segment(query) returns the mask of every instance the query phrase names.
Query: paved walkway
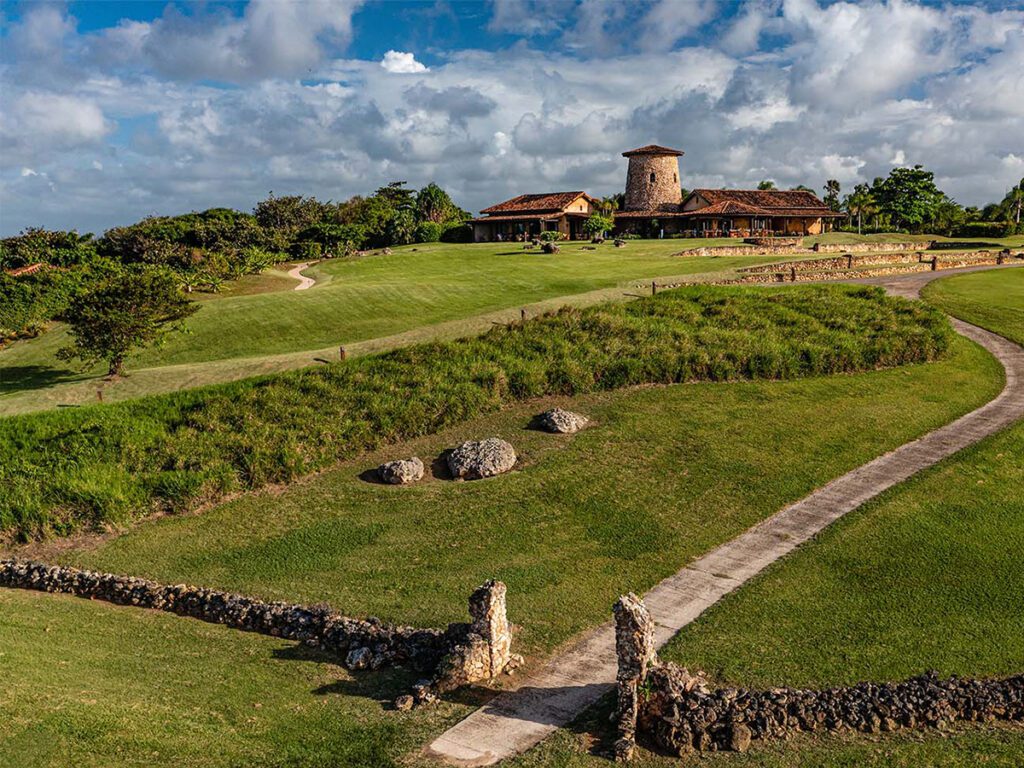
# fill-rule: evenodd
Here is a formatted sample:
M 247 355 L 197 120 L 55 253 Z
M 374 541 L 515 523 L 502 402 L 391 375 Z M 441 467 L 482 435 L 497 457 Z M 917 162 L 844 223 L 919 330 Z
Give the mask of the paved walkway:
M 315 280 L 301 274 L 303 270 L 307 269 L 313 262 L 299 264 L 287 272 L 288 276 L 299 281 L 299 284 L 294 287 L 295 291 L 307 290 L 315 284 Z
M 961 321 L 952 320 L 957 331 L 987 348 L 1006 368 L 1006 387 L 995 400 L 955 421 L 847 473 L 695 561 L 650 590 L 643 599 L 656 623 L 656 643 L 660 647 L 717 601 L 848 512 L 914 474 L 1024 417 L 1024 350 L 1004 338 Z M 588 632 L 535 673 L 524 679 L 516 690 L 503 693 L 437 738 L 425 752 L 454 766 L 486 766 L 529 749 L 574 718 L 612 688 L 616 672 L 613 625 L 609 622 Z M 914 298 L 925 283 L 951 274 L 939 272 L 859 281 L 883 285 L 889 292 Z

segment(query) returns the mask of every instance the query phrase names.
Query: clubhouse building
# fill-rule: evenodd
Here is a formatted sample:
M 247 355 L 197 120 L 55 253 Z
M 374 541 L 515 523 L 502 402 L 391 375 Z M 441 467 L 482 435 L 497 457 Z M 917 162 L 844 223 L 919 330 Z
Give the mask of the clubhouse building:
M 683 199 L 679 178 L 678 159 L 684 152 L 659 145 L 649 145 L 622 153 L 629 160 L 623 209 L 614 213 L 614 231 L 653 237 L 676 235 L 699 237 L 754 237 L 810 235 L 828 231 L 833 220 L 844 215 L 831 210 L 812 192 L 804 190 L 758 190 L 694 189 Z M 561 231 L 571 240 L 585 237 L 582 222 L 598 209 L 599 201 L 581 191 L 522 195 L 482 210 L 482 217 L 472 220 L 475 241 L 526 239 L 548 230 Z

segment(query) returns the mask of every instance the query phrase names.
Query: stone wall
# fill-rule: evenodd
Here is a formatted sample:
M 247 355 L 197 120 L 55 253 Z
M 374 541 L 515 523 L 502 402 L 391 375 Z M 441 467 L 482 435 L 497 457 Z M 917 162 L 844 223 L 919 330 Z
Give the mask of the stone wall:
M 615 750 L 617 760 L 627 760 L 632 756 L 637 732 L 645 734 L 657 747 L 679 756 L 694 751 L 747 750 L 752 740 L 783 739 L 798 731 L 858 731 L 871 733 L 929 727 L 941 729 L 956 721 L 1024 721 L 1024 674 L 1000 679 L 940 678 L 933 672 L 898 683 L 867 683 L 824 690 L 777 688 L 761 691 L 733 688 L 711 689 L 704 679 L 674 664 L 659 662 L 654 650 L 654 621 L 640 599 L 629 593 L 614 605 L 617 656 L 618 734 Z
M 955 722 L 1024 721 L 1024 674 L 1000 679 L 939 678 L 934 672 L 897 683 L 868 683 L 822 690 L 781 688 L 758 691 L 730 688 L 709 690 L 706 684 L 673 664 L 653 668 L 646 678 L 637 726 L 659 747 L 677 755 L 694 751 L 745 750 L 752 740 L 783 739 L 795 732 L 854 731 L 869 733 L 920 728 L 943 729 Z
M 374 669 L 402 662 L 435 675 L 429 685 L 438 690 L 450 690 L 463 684 L 492 679 L 520 658 L 511 654 L 511 634 L 506 615 L 504 583 L 489 581 L 476 590 L 470 598 L 471 622 L 451 624 L 446 630 L 416 628 L 386 624 L 375 618 L 355 619 L 336 614 L 330 608 L 263 601 L 231 593 L 185 585 L 164 585 L 144 579 L 19 560 L 0 559 L 0 586 L 65 594 L 122 605 L 165 611 L 237 629 L 298 641 L 338 656 L 347 669 Z
M 813 246 L 812 251 L 819 253 L 876 253 L 929 250 L 933 247 L 934 243 L 930 241 L 922 242 L 873 242 L 850 244 L 826 244 L 820 243 Z
M 857 256 L 851 253 L 842 256 L 816 259 L 805 259 L 740 268 L 738 271 L 744 273 L 781 272 L 794 268 L 798 269 L 815 270 L 850 269 L 855 267 L 894 264 L 907 264 L 925 261 L 930 262 L 932 257 L 919 252 L 909 253 L 873 254 Z

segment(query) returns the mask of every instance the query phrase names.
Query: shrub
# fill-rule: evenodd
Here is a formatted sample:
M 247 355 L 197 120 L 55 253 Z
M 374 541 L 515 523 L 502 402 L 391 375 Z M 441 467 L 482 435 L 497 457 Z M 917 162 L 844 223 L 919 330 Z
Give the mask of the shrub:
M 186 508 L 199 498 L 210 502 L 230 492 L 281 483 L 382 445 L 423 435 L 524 399 L 550 395 L 571 395 L 647 383 L 763 378 L 781 379 L 865 370 L 935 359 L 946 350 L 953 332 L 943 314 L 922 304 L 885 296 L 879 287 L 803 286 L 769 289 L 696 286 L 667 291 L 629 303 L 564 309 L 509 326 L 497 327 L 480 337 L 422 344 L 340 363 L 112 405 L 64 410 L 0 419 L 0 526 L 25 538 L 141 515 L 157 509 Z
M 322 255 L 322 247 L 319 242 L 309 241 L 301 241 L 293 244 L 290 249 L 291 256 L 298 261 L 312 261 L 319 260 Z
M 567 236 L 562 232 L 555 230 L 551 230 L 542 232 L 541 232 L 537 238 L 542 242 L 554 242 L 566 240 Z
M 441 242 L 452 243 L 466 243 L 473 242 L 474 238 L 473 228 L 471 224 L 465 223 L 460 223 L 456 224 L 451 224 L 445 227 L 440 238 Z
M 444 228 L 440 223 L 429 221 L 423 221 L 416 225 L 414 232 L 414 241 L 418 243 L 430 243 L 440 241 Z
M 998 238 L 1012 236 L 1015 232 L 1015 226 L 1012 221 L 1004 222 L 981 222 L 980 221 L 963 223 L 955 229 L 953 234 L 957 237 L 967 237 L 978 238 L 993 237 Z

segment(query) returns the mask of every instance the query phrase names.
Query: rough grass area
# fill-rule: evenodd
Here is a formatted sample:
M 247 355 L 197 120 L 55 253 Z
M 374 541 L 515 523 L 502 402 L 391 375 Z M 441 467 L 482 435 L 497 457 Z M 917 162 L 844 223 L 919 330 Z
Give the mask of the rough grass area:
M 925 299 L 950 314 L 1024 344 L 1024 266 L 1006 269 L 986 271 L 956 276 L 935 281 L 925 287 L 922 294 Z
M 0 505 L 0 530 L 14 531 L 23 538 L 125 521 L 160 507 L 179 510 L 215 500 L 230 492 L 286 482 L 373 447 L 424 434 L 532 397 L 577 394 L 641 384 L 742 379 L 784 379 L 850 372 L 934 360 L 946 350 L 953 332 L 941 314 L 921 304 L 887 297 L 879 288 L 816 286 L 768 290 L 691 287 L 630 303 L 564 310 L 472 338 L 429 344 L 330 366 L 126 404 L 0 420 L 0 479 L 6 490 Z
M 861 374 L 790 381 L 655 387 L 523 403 L 419 439 L 378 450 L 278 492 L 252 493 L 200 514 L 160 517 L 95 546 L 68 551 L 62 542 L 39 545 L 33 556 L 88 568 L 147 576 L 168 583 L 188 582 L 275 599 L 328 603 L 346 615 L 370 615 L 419 626 L 441 626 L 464 617 L 467 592 L 487 578 L 500 578 L 509 585 L 510 618 L 522 627 L 516 642 L 526 654 L 544 653 L 586 628 L 607 619 L 610 604 L 624 591 L 646 589 L 699 555 L 840 474 L 989 400 L 1002 385 L 999 366 L 981 349 L 957 338 L 951 354 L 940 362 Z M 512 441 L 522 459 L 518 471 L 493 479 L 460 484 L 435 476 L 407 489 L 378 485 L 361 477 L 383 460 L 414 454 L 429 462 L 459 441 L 493 435 Z M 574 436 L 555 436 L 527 429 L 532 415 L 555 403 L 591 415 L 595 425 Z
M 485 578 L 497 576 L 507 581 L 517 646 L 535 658 L 588 626 L 607 620 L 614 597 L 629 589 L 640 590 L 833 477 L 986 401 L 1002 387 L 999 368 L 984 351 L 959 337 L 939 362 L 844 376 L 635 389 L 524 403 L 367 456 L 277 492 L 250 494 L 198 515 L 156 518 L 89 548 L 40 552 L 46 559 L 311 602 L 328 601 L 339 609 L 426 625 L 464 619 L 466 593 Z M 474 707 L 461 699 L 405 715 L 385 707 L 411 681 L 400 673 L 352 677 L 329 660 L 296 651 L 294 644 L 167 615 L 52 595 L 0 590 L 0 765 L 37 766 L 365 766 L 420 765 L 408 756 Z M 486 481 L 458 484 L 434 477 L 407 489 L 366 483 L 359 475 L 384 458 L 415 453 L 427 460 L 458 440 L 497 434 L 514 442 L 524 461 L 520 471 Z M 938 754 L 1007 754 L 1006 743 L 995 738 L 907 744 L 905 765 L 928 764 Z M 553 436 L 525 429 L 531 415 L 553 403 L 585 412 L 595 425 L 574 436 Z M 556 736 L 561 751 L 543 752 L 530 766 L 607 765 L 576 751 L 574 734 Z M 871 746 L 852 744 L 837 752 L 848 766 L 873 753 Z

